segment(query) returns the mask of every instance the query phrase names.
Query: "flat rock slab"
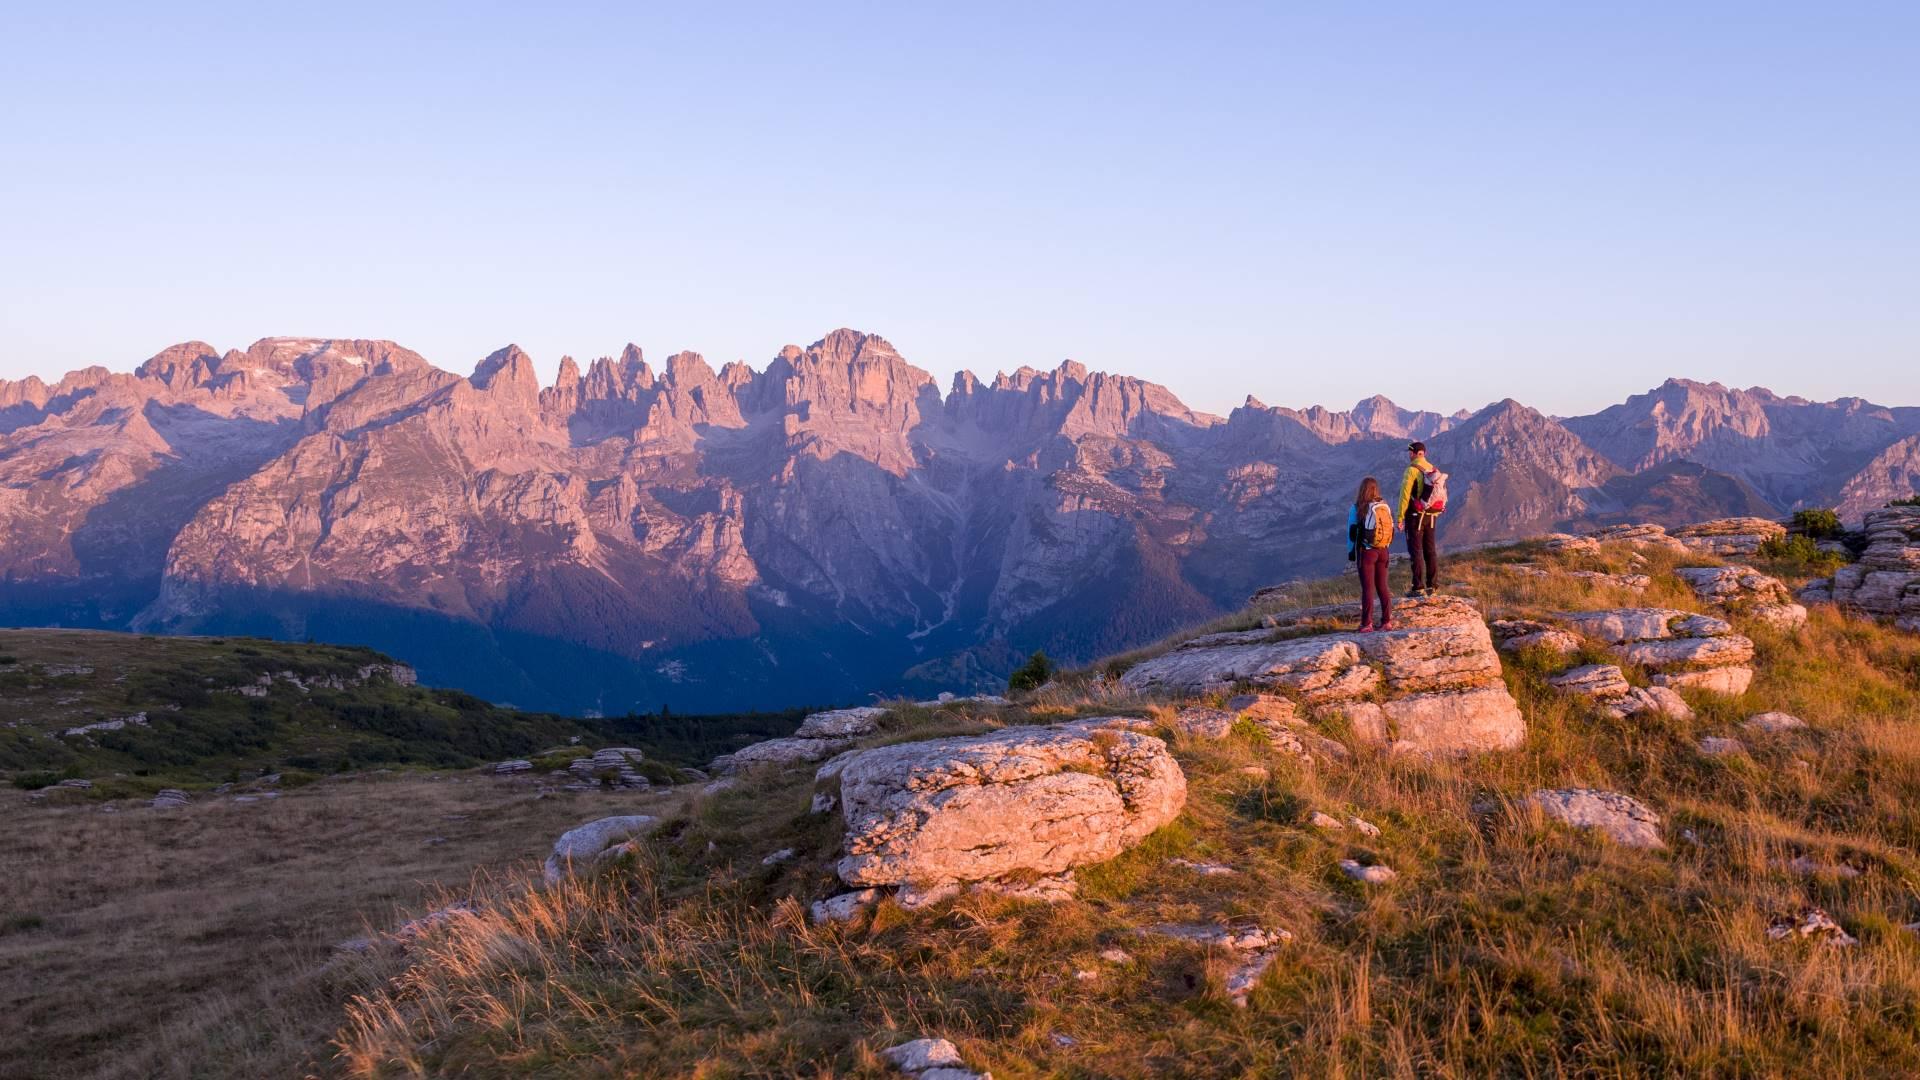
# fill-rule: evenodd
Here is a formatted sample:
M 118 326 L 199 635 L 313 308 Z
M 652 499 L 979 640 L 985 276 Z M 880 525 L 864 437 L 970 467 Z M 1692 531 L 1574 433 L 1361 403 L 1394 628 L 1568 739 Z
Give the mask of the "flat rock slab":
M 1770 711 L 1757 714 L 1744 721 L 1743 725 L 1751 730 L 1772 734 L 1795 730 L 1804 729 L 1808 726 L 1804 720 L 1787 713 L 1775 711 Z
M 857 707 L 809 714 L 795 732 L 794 739 L 843 739 L 868 735 L 877 731 L 880 719 L 887 715 L 888 709 L 877 707 Z
M 1751 667 L 1737 665 L 1703 670 L 1659 673 L 1651 676 L 1655 686 L 1678 690 L 1683 689 L 1737 698 L 1749 689 L 1755 673 Z
M 1621 608 L 1559 613 L 1556 617 L 1582 634 L 1610 644 L 1660 640 L 1677 637 L 1712 637 L 1733 633 L 1733 627 L 1725 621 L 1712 617 L 1673 609 L 1653 608 Z
M 1655 671 L 1663 670 L 1729 666 L 1748 663 L 1754 656 L 1754 646 L 1751 640 L 1741 635 L 1727 634 L 1721 636 L 1672 638 L 1663 640 L 1630 642 L 1612 647 L 1613 652 L 1628 661 Z
M 1548 817 L 1577 828 L 1598 830 L 1616 842 L 1633 847 L 1664 848 L 1665 844 L 1660 834 L 1661 819 L 1655 812 L 1637 800 L 1620 793 L 1593 789 L 1567 788 L 1535 791 L 1528 799 Z
M 1592 664 L 1575 667 L 1549 678 L 1549 685 L 1560 691 L 1596 699 L 1612 699 L 1626 696 L 1633 688 L 1617 665 Z
M 1344 715 L 1362 739 L 1430 753 L 1461 753 L 1515 747 L 1525 740 L 1525 722 L 1502 679 L 1499 656 L 1478 610 L 1456 597 L 1424 602 L 1403 629 L 1365 634 L 1349 631 L 1274 638 L 1315 623 L 1330 608 L 1285 613 L 1276 629 L 1212 635 L 1190 641 L 1161 656 L 1144 661 L 1121 676 L 1122 685 L 1135 691 L 1195 694 L 1247 682 L 1319 709 L 1315 715 Z
M 840 771 L 846 854 L 837 865 L 840 878 L 851 885 L 918 885 L 989 880 L 1023 872 L 1046 875 L 1113 857 L 1177 816 L 1186 801 L 1186 779 L 1161 739 L 1127 730 L 1078 723 L 1038 727 L 1015 727 L 984 735 L 878 747 L 856 754 Z

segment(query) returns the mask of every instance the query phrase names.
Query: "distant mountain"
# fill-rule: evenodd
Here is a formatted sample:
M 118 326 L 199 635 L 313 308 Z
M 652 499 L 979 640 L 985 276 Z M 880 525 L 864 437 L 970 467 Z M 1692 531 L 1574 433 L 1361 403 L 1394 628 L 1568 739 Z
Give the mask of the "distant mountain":
M 1343 412 L 1246 404 L 1224 419 L 1192 411 L 1162 386 L 1073 364 L 938 384 L 879 337 L 839 329 L 808 347 L 786 346 L 760 370 L 679 352 L 654 369 L 635 345 L 582 367 L 567 357 L 550 387 L 514 345 L 490 354 L 464 379 L 389 341 L 277 338 L 224 354 L 199 341 L 170 347 L 126 375 L 92 367 L 54 382 L 0 382 L 0 621 L 12 624 L 240 633 L 367 644 L 415 663 L 424 678 L 530 708 L 579 711 L 720 710 L 991 686 L 1034 647 L 1071 660 L 1112 653 L 1237 604 L 1255 586 L 1343 566 L 1345 509 L 1362 474 L 1396 489 L 1407 438 L 1425 439 L 1456 481 L 1442 540 L 1455 544 L 1618 520 L 1684 521 L 1838 504 L 1850 514 L 1912 490 L 1920 473 L 1920 409 L 1798 399 L 1677 381 L 1591 416 L 1556 420 L 1511 400 L 1454 416 L 1407 410 L 1377 396 Z

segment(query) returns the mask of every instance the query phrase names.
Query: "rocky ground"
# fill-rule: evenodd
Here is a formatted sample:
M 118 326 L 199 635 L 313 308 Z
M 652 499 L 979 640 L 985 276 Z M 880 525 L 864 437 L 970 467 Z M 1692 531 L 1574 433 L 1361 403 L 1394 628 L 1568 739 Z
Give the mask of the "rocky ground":
M 1292 586 L 1231 617 L 1013 699 L 900 702 L 812 717 L 802 733 L 714 762 L 715 780 L 661 795 L 647 809 L 556 829 L 547 885 L 499 879 L 473 891 L 465 908 L 373 938 L 360 956 L 373 990 L 348 1004 L 327 1070 L 347 1075 L 821 1075 L 876 1076 L 1906 1074 L 1920 1068 L 1920 1044 L 1903 1018 L 1920 1003 L 1914 839 L 1920 831 L 1920 638 L 1829 604 L 1794 604 L 1792 567 L 1756 562 L 1725 527 L 1697 532 L 1723 551 L 1650 530 L 1489 548 L 1449 563 L 1447 595 L 1401 606 L 1393 633 L 1357 635 L 1345 580 Z

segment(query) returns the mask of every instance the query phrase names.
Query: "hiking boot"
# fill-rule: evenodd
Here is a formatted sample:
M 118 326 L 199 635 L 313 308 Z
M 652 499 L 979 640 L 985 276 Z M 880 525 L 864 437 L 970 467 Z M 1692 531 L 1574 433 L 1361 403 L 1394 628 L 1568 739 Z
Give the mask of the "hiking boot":
M 1422 597 L 1423 593 L 1421 587 L 1415 586 L 1405 593 L 1403 599 L 1418 599 Z
M 1360 625 L 1357 630 L 1358 633 L 1370 633 L 1375 631 L 1374 625 L 1370 622 L 1365 622 Z
M 1389 618 L 1378 625 L 1377 630 L 1382 632 L 1394 629 L 1392 620 Z

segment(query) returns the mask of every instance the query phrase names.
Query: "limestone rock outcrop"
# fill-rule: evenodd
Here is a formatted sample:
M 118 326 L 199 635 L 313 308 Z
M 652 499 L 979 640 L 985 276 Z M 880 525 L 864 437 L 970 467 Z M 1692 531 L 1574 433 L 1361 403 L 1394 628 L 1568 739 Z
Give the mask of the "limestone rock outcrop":
M 1805 625 L 1808 613 L 1805 607 L 1795 602 L 1791 591 L 1778 579 L 1745 566 L 1731 564 L 1718 567 L 1682 567 L 1674 571 L 1702 600 L 1782 630 L 1797 630 Z
M 1656 687 L 1687 688 L 1733 696 L 1744 693 L 1752 680 L 1753 641 L 1734 632 L 1729 622 L 1709 616 L 1661 608 L 1630 608 L 1561 613 L 1558 618 L 1582 633 L 1607 643 L 1617 656 L 1651 670 Z
M 1371 633 L 1344 631 L 1292 636 L 1326 623 L 1345 621 L 1352 605 L 1310 609 L 1270 618 L 1269 628 L 1201 636 L 1131 668 L 1119 680 L 1124 687 L 1146 693 L 1194 694 L 1223 690 L 1241 683 L 1286 696 L 1304 707 L 1343 714 L 1362 738 L 1424 752 L 1455 753 L 1512 748 L 1525 740 L 1525 721 L 1502 680 L 1500 660 L 1485 622 L 1469 602 L 1451 596 L 1396 604 L 1396 630 Z
M 1661 849 L 1666 846 L 1660 832 L 1661 820 L 1658 814 L 1634 798 L 1617 792 L 1580 788 L 1536 790 L 1528 799 L 1548 817 L 1577 828 L 1599 830 L 1616 842 L 1629 846 Z
M 1049 726 L 1013 727 L 983 735 L 884 746 L 854 754 L 839 771 L 840 796 L 845 822 L 844 855 L 837 867 L 840 878 L 852 886 L 927 886 L 992 880 L 1020 874 L 1051 875 L 1114 857 L 1178 815 L 1186 799 L 1186 778 L 1161 740 L 1135 732 L 1081 722 Z
M 1703 522 L 1671 529 L 1670 534 L 1691 550 L 1713 555 L 1747 557 L 1753 555 L 1764 542 L 1786 536 L 1786 527 L 1778 522 L 1758 517 L 1734 517 Z
M 1813 582 L 1801 591 L 1800 598 L 1807 602 L 1829 602 L 1856 613 L 1890 620 L 1900 629 L 1920 633 L 1920 506 L 1899 506 L 1865 512 L 1864 525 L 1869 544 L 1856 563 L 1838 569 L 1831 578 Z
M 728 775 L 755 766 L 772 766 L 779 767 L 820 762 L 843 752 L 862 736 L 873 734 L 888 710 L 878 707 L 857 707 L 810 714 L 792 736 L 759 742 L 714 759 L 709 768 L 717 774 Z
M 625 843 L 647 832 L 657 820 L 649 815 L 621 815 L 601 818 L 567 831 L 556 840 L 544 866 L 544 879 L 549 884 L 556 883 L 566 875 L 618 855 Z

